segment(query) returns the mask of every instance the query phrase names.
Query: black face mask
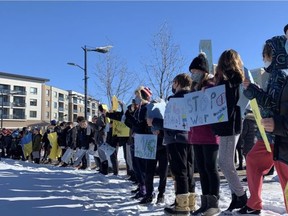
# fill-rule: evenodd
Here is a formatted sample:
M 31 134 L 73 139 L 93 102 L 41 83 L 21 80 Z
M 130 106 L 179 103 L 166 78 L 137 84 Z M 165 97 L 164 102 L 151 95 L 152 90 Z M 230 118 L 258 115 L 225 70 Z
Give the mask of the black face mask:
M 176 92 L 176 88 L 173 88 L 172 86 L 172 93 L 175 94 Z

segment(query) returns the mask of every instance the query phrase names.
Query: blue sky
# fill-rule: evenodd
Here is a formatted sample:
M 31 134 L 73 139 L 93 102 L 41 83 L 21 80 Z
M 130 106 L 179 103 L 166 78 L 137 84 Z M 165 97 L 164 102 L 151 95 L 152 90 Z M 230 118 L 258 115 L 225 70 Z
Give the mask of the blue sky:
M 50 2 L 40 1 L 14 2 L 0 1 L 0 71 L 5 72 L 45 78 L 50 79 L 49 85 L 64 89 L 77 91 L 83 94 L 83 71 L 79 68 L 68 66 L 66 62 L 73 62 L 83 66 L 84 60 L 83 46 L 96 47 L 110 44 L 114 46 L 111 52 L 127 62 L 128 70 L 136 72 L 142 76 L 146 76 L 141 61 L 151 54 L 149 46 L 154 34 L 158 32 L 159 28 L 164 22 L 168 23 L 175 43 L 179 45 L 187 64 L 182 70 L 188 72 L 189 63 L 198 53 L 200 39 L 212 39 L 213 62 L 217 63 L 220 54 L 226 49 L 233 48 L 239 52 L 246 67 L 252 69 L 263 66 L 261 54 L 264 42 L 270 37 L 283 34 L 283 27 L 288 23 L 287 14 L 288 2 L 282 1 L 244 1 L 240 2 L 230 1 L 181 1 L 145 1 L 141 2 L 131 1 L 87 1 L 83 2 L 77 1 L 54 1 Z M 97 90 L 94 84 L 97 72 L 95 65 L 99 63 L 103 54 L 88 52 L 88 73 L 89 79 L 88 94 L 92 95 L 97 98 Z

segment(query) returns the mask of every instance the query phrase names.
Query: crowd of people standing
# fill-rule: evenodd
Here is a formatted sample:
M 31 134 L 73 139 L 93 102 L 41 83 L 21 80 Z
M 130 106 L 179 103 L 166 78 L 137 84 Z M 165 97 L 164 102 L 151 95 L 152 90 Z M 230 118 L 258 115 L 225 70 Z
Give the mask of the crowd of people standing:
M 157 193 L 156 203 L 164 203 L 166 183 L 169 167 L 175 183 L 175 202 L 163 209 L 166 215 L 201 215 L 210 216 L 219 214 L 219 193 L 221 189 L 219 171 L 223 173 L 231 190 L 231 202 L 226 212 L 235 212 L 239 215 L 260 215 L 262 207 L 261 195 L 263 176 L 275 167 L 282 187 L 285 206 L 288 212 L 288 202 L 286 198 L 288 178 L 288 132 L 287 106 L 288 52 L 288 24 L 284 28 L 285 35 L 276 36 L 266 41 L 262 53 L 265 71 L 270 74 L 266 88 L 261 88 L 245 76 L 243 63 L 239 53 L 232 49 L 225 50 L 219 58 L 214 77 L 209 74 L 209 67 L 206 55 L 201 53 L 193 59 L 189 67 L 189 73 L 181 73 L 176 75 L 172 81 L 172 95 L 168 98 L 168 102 L 177 98 L 182 98 L 188 93 L 202 91 L 217 86 L 224 85 L 225 91 L 228 121 L 191 127 L 189 131 L 164 128 L 165 117 L 147 117 L 148 106 L 157 102 L 152 100 L 152 92 L 149 87 L 141 86 L 135 90 L 133 102 L 127 108 L 120 102 L 121 111 L 111 111 L 103 104 L 99 105 L 99 116 L 94 116 L 91 123 L 79 115 L 76 125 L 71 122 L 57 124 L 54 120 L 42 135 L 39 128 L 25 128 L 13 131 L 2 129 L 1 138 L 1 156 L 25 160 L 29 158 L 36 163 L 51 163 L 51 133 L 57 133 L 57 143 L 62 150 L 57 158 L 61 166 L 72 165 L 79 169 L 86 169 L 91 165 L 90 160 L 93 156 L 100 173 L 107 175 L 109 171 L 109 161 L 111 162 L 113 175 L 118 175 L 119 169 L 117 156 L 119 146 L 123 146 L 126 163 L 127 173 L 138 186 L 132 193 L 136 193 L 130 198 L 139 199 L 139 204 L 147 204 L 152 203 Z M 244 96 L 250 100 L 256 99 L 262 118 L 262 125 L 266 131 L 267 138 L 272 151 L 267 151 L 262 135 L 257 128 L 252 109 L 246 109 L 246 116 L 241 116 L 241 108 L 238 104 L 241 92 L 240 85 L 244 86 Z M 135 154 L 137 135 L 156 135 L 156 157 L 151 159 L 141 158 Z M 235 152 L 240 143 L 243 147 L 247 173 L 248 191 L 245 190 L 239 178 L 235 164 Z M 129 134 L 124 137 L 113 136 L 113 121 L 122 122 L 129 130 Z M 31 133 L 32 148 L 30 154 L 26 155 L 21 144 L 21 139 Z M 201 194 L 196 194 L 194 172 L 196 166 L 200 176 Z M 157 169 L 159 177 L 158 192 L 154 191 L 154 177 Z M 110 155 L 102 147 L 106 144 L 114 148 Z M 80 152 L 77 159 L 73 160 L 74 152 Z M 196 207 L 198 197 L 200 197 L 200 208 Z M 238 169 L 244 169 L 243 163 L 239 163 Z

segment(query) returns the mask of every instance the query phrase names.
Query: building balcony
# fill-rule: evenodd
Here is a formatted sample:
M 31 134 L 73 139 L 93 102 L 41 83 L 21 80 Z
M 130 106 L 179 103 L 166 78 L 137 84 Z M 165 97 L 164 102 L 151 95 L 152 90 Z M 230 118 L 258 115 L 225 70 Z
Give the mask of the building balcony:
M 12 105 L 14 107 L 26 107 L 26 103 L 24 102 L 13 102 Z
M 11 106 L 11 102 L 4 101 L 3 103 L 3 107 L 10 107 Z M 2 105 L 2 101 L 0 104 L 1 105 Z
M 3 114 L 2 118 L 5 119 L 11 119 L 9 120 L 16 119 L 26 119 L 26 115 L 22 114 L 24 115 L 15 115 Z M 0 116 L 1 118 L 1 114 Z
M 13 91 L 17 91 L 16 95 L 25 95 L 23 96 L 27 95 L 27 92 L 23 90 L 15 90 Z

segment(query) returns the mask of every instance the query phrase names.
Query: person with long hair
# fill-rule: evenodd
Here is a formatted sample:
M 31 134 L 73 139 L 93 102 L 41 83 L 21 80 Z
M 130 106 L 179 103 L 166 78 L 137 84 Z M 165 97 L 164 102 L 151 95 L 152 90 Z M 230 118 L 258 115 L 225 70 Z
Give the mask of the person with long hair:
M 220 140 L 219 145 L 219 166 L 224 175 L 228 182 L 232 195 L 232 200 L 227 210 L 228 211 L 232 211 L 235 209 L 241 208 L 246 205 L 247 200 L 247 196 L 241 183 L 239 178 L 234 164 L 234 160 L 236 147 L 241 131 L 241 112 L 240 108 L 237 104 L 240 96 L 240 85 L 244 79 L 243 64 L 240 56 L 238 52 L 232 49 L 224 51 L 219 58 L 218 65 L 216 69 L 215 80 L 216 85 L 225 85 L 226 100 L 228 117 L 228 121 L 214 124 L 213 129 L 216 135 L 218 135 Z

